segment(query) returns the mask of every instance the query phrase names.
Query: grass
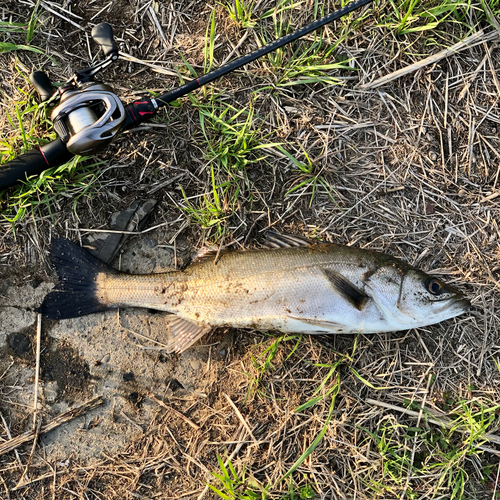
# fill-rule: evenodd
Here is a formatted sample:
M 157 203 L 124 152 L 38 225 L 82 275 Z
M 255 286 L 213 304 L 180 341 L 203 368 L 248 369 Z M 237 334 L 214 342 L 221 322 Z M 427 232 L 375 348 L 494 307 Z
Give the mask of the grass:
M 419 498 L 423 494 L 445 494 L 451 499 L 464 498 L 466 486 L 470 480 L 471 471 L 467 464 L 475 458 L 479 460 L 484 453 L 480 446 L 488 442 L 486 434 L 497 420 L 498 405 L 475 400 L 459 400 L 451 413 L 451 422 L 439 428 L 425 423 L 427 414 L 424 409 L 422 424 L 418 427 L 412 425 L 398 424 L 388 417 L 374 432 L 364 429 L 374 442 L 380 455 L 379 462 L 382 474 L 378 474 L 375 480 L 372 476 L 372 472 L 368 472 L 363 479 L 364 484 L 376 494 L 393 494 L 405 487 L 407 498 Z M 429 477 L 435 478 L 428 482 Z
M 14 225 L 29 214 L 31 218 L 43 217 L 57 210 L 57 200 L 60 196 L 73 198 L 73 208 L 75 212 L 78 200 L 92 191 L 97 177 L 95 167 L 100 163 L 87 164 L 82 170 L 80 163 L 87 159 L 77 156 L 65 165 L 45 170 L 40 176 L 34 176 L 6 191 L 0 192 L 0 206 L 2 218 Z M 17 94 L 22 97 L 13 104 L 13 111 L 6 110 L 7 120 L 13 133 L 0 139 L 0 166 L 21 154 L 56 139 L 49 117 L 49 111 L 45 104 L 38 104 L 35 93 L 26 91 L 24 87 L 17 87 Z M 44 51 L 30 45 L 38 25 L 37 9 L 33 9 L 29 23 L 0 22 L 0 33 L 12 36 L 24 35 L 26 44 L 0 42 L 0 52 L 27 50 L 49 57 Z M 16 67 L 17 75 L 27 83 L 28 77 L 21 68 Z
M 277 143 L 262 143 L 263 136 L 256 128 L 255 114 L 250 102 L 248 108 L 237 109 L 232 105 L 221 102 L 217 102 L 207 106 L 198 106 L 200 117 L 200 126 L 205 139 L 207 150 L 204 158 L 210 163 L 214 163 L 226 173 L 243 170 L 252 164 L 267 159 L 267 154 L 261 154 L 261 150 L 275 147 Z
M 368 494 L 383 498 L 403 497 L 410 499 L 437 497 L 456 499 L 470 498 L 467 486 L 471 484 L 483 484 L 494 481 L 495 465 L 486 461 L 481 469 L 470 467 L 474 463 L 479 463 L 486 453 L 483 445 L 491 446 L 488 433 L 500 426 L 498 415 L 500 405 L 484 398 L 450 400 L 449 395 L 445 403 L 453 405 L 440 420 L 442 425 L 436 425 L 436 415 L 407 400 L 403 407 L 422 412 L 422 420 L 408 422 L 387 411 L 372 430 L 360 426 L 363 435 L 357 445 L 358 454 L 371 449 L 369 465 L 360 469 L 358 478 Z M 295 414 L 308 418 L 327 401 L 327 412 L 321 412 L 323 421 L 319 432 L 303 450 L 301 454 L 276 481 L 262 482 L 250 467 L 243 465 L 241 470 L 228 458 L 225 463 L 218 457 L 219 470 L 211 473 L 217 484 L 209 486 L 217 496 L 226 500 L 315 498 L 314 477 L 304 472 L 316 461 L 314 456 L 316 449 L 323 456 L 329 447 L 323 442 L 331 424 L 338 398 L 347 392 L 352 378 L 358 379 L 368 388 L 375 388 L 355 369 L 356 341 L 351 355 L 334 354 L 338 358 L 330 363 L 315 363 L 314 367 L 320 370 L 321 382 L 306 402 L 295 408 Z M 288 362 L 297 367 L 297 355 L 301 356 L 300 342 L 304 337 L 280 336 L 274 340 L 257 355 L 251 357 L 257 376 L 252 382 L 254 387 L 267 385 L 275 378 L 276 360 L 282 366 Z M 266 398 L 272 398 L 269 391 L 260 390 L 255 393 Z M 283 490 L 283 483 L 287 483 L 287 494 Z M 378 390 L 391 391 L 389 386 Z
M 398 2 L 390 1 L 391 10 L 387 15 L 387 21 L 383 21 L 380 25 L 393 31 L 399 35 L 403 35 L 428 31 L 435 31 L 443 22 L 467 23 L 467 16 L 471 7 L 471 2 L 455 2 L 448 0 L 436 0 L 429 2 L 421 2 L 418 0 L 407 0 Z
M 206 238 L 212 241 L 217 242 L 225 236 L 227 229 L 227 219 L 231 216 L 234 211 L 236 201 L 238 197 L 238 187 L 234 181 L 230 180 L 221 183 L 217 183 L 216 178 L 215 167 L 212 165 L 210 169 L 211 177 L 211 191 L 202 195 L 200 201 L 196 205 L 192 203 L 183 190 L 182 191 L 185 203 L 183 209 L 190 218 L 192 223 L 196 224 L 207 231 Z
M 132 406 L 127 394 L 113 393 L 113 422 L 105 414 L 91 419 L 96 428 L 78 427 L 78 441 L 97 444 L 99 429 L 115 428 L 134 437 L 129 447 L 93 464 L 76 455 L 54 460 L 47 448 L 46 462 L 28 458 L 31 448 L 19 449 L 22 468 L 13 454 L 0 458 L 0 497 L 6 488 L 11 498 L 111 498 L 198 497 L 208 483 L 208 495 L 230 500 L 293 500 L 326 497 L 437 499 L 497 498 L 498 494 L 498 445 L 487 437 L 498 432 L 498 315 L 498 246 L 496 184 L 498 142 L 494 46 L 479 46 L 374 92 L 360 92 L 356 80 L 389 73 L 436 49 L 432 43 L 448 46 L 464 33 L 488 26 L 482 2 L 379 0 L 361 16 L 356 13 L 192 95 L 153 128 L 122 136 L 116 143 L 116 158 L 134 165 L 98 193 L 97 167 L 80 158 L 0 194 L 4 231 L 0 259 L 27 276 L 41 273 L 38 259 L 25 273 L 23 250 L 33 248 L 31 241 L 85 227 L 105 229 L 108 216 L 135 199 L 150 196 L 146 184 L 137 182 L 145 167 L 170 177 L 183 172 L 181 180 L 152 194 L 159 199 L 157 218 L 163 229 L 143 238 L 149 245 L 155 238 L 164 251 L 177 233 L 176 252 L 187 242 L 197 245 L 202 241 L 247 245 L 267 227 L 388 252 L 426 269 L 436 269 L 468 293 L 474 304 L 470 315 L 416 332 L 354 337 L 263 336 L 257 332 L 232 332 L 223 347 L 217 343 L 227 332 L 216 332 L 207 343 L 177 358 L 147 352 L 152 367 L 145 375 L 135 368 L 134 393 L 158 392 L 168 407 Z M 334 4 L 325 2 L 238 0 L 202 13 L 199 2 L 186 5 L 187 12 L 157 11 L 164 30 L 200 43 L 190 52 L 188 43 L 179 45 L 189 75 L 216 68 L 248 31 L 237 51 L 242 54 L 326 13 Z M 39 106 L 20 65 L 14 77 L 16 100 L 4 89 L 5 119 L 1 146 L 2 162 L 55 137 L 44 106 Z M 27 397 L 17 377 L 31 366 L 25 358 L 4 378 L 4 365 L 0 367 L 0 404 L 13 434 L 25 431 Z M 139 26 L 123 11 L 123 22 L 116 32 L 127 44 L 137 37 L 136 55 L 146 60 L 168 61 L 171 53 L 155 45 L 147 16 Z M 36 21 L 0 24 L 6 43 L 15 45 L 24 68 L 38 64 Z M 118 90 L 164 85 L 137 64 L 123 83 L 122 68 L 109 76 Z M 116 350 L 133 348 L 111 318 L 102 318 L 103 337 L 119 339 Z M 142 333 L 153 331 L 160 317 L 132 315 Z M 12 491 L 28 462 L 31 483 L 19 491 Z M 77 30 L 83 49 L 75 45 L 73 65 L 86 56 L 86 37 Z M 104 390 L 95 360 L 88 361 L 96 391 Z M 67 342 L 97 337 L 75 327 Z M 105 4 L 97 1 L 83 15 L 87 23 Z M 166 391 L 165 380 L 179 379 L 179 389 Z M 367 401 L 387 402 L 400 409 L 379 408 Z M 487 2 L 494 15 L 500 13 L 500 1 Z M 42 401 L 48 416 L 55 411 L 48 400 Z M 236 404 L 240 416 L 226 403 L 225 394 Z M 15 69 L 15 51 L 4 55 Z M 439 409 L 443 425 L 431 422 Z M 421 411 L 420 419 L 403 410 Z
M 8 190 L 8 197 L 4 197 L 5 191 L 0 193 L 0 199 L 4 199 L 0 206 L 2 218 L 13 224 L 22 220 L 27 213 L 32 217 L 39 216 L 43 217 L 57 210 L 56 200 L 61 196 L 73 198 L 73 207 L 75 211 L 78 199 L 82 196 L 89 194 L 93 189 L 97 176 L 95 167 L 99 164 L 99 161 L 87 164 L 81 169 L 81 163 L 88 158 L 77 156 L 65 165 L 48 169 L 38 176 L 34 176 Z M 25 95 L 24 100 L 17 101 L 14 105 L 14 114 L 7 112 L 7 118 L 12 129 L 17 129 L 16 133 L 0 140 L 0 165 L 33 148 L 54 140 L 56 136 L 54 132 L 47 132 L 51 125 L 47 117 L 47 106 L 37 104 L 33 94 L 26 95 L 22 90 L 18 88 L 19 93 Z M 20 72 L 20 76 L 27 77 Z
M 25 44 L 20 44 L 2 41 L 0 43 L 0 53 L 9 52 L 17 50 L 27 50 L 41 54 L 45 53 L 43 51 L 30 45 L 36 29 L 38 21 L 38 15 L 36 7 L 32 12 L 30 19 L 28 23 L 19 23 L 3 21 L 0 21 L 0 34 L 7 36 L 12 35 L 25 34 Z
M 253 9 L 255 5 L 255 1 L 241 0 L 227 0 L 227 4 L 221 4 L 224 6 L 232 20 L 235 21 L 240 28 L 253 28 L 256 23 L 252 19 Z

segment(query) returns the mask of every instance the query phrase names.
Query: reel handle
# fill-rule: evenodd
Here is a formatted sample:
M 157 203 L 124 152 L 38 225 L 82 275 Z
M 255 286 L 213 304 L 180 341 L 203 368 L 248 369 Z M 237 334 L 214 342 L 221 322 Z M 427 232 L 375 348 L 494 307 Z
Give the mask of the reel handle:
M 29 79 L 30 81 L 37 91 L 39 93 L 41 102 L 47 101 L 51 98 L 54 93 L 54 89 L 52 88 L 52 84 L 48 76 L 45 72 L 41 71 L 35 71 L 30 74 Z
M 113 36 L 113 31 L 112 26 L 104 22 L 97 25 L 93 28 L 91 33 L 92 37 L 96 43 L 100 45 L 106 58 L 111 55 L 112 56 L 112 60 L 116 60 L 118 57 L 118 47 L 115 42 Z

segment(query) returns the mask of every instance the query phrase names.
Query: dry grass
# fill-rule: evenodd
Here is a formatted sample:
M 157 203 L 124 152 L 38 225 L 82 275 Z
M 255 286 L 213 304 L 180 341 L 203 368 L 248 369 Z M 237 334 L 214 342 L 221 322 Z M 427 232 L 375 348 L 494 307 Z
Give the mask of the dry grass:
M 312 76 L 291 76 L 286 65 L 315 42 L 313 36 L 280 54 L 281 60 L 266 58 L 185 99 L 156 122 L 124 135 L 98 157 L 103 163 L 87 170 L 99 172 L 89 191 L 84 191 L 91 177 L 40 187 L 19 222 L 0 221 L 0 272 L 12 287 L 33 279 L 47 279 L 46 249 L 53 234 L 78 239 L 89 229 L 106 228 L 110 214 L 151 193 L 160 201 L 152 226 L 172 221 L 159 243 L 173 246 L 173 236 L 196 247 L 207 243 L 246 245 L 268 227 L 387 252 L 434 273 L 465 290 L 474 307 L 467 315 L 432 327 L 386 335 L 278 338 L 254 332 L 217 332 L 208 343 L 233 335 L 223 359 L 212 359 L 210 350 L 201 368 L 212 376 L 208 389 L 164 400 L 143 390 L 141 402 L 157 412 L 150 422 L 141 421 L 141 405 L 128 417 L 139 432 L 119 454 L 87 462 L 70 457 L 57 461 L 45 457 L 43 445 L 27 445 L 0 457 L 0 499 L 169 499 L 217 497 L 210 484 L 230 498 L 496 498 L 500 492 L 498 432 L 500 325 L 498 314 L 499 232 L 499 52 L 493 38 L 369 91 L 361 87 L 451 46 L 481 28 L 492 32 L 478 2 L 461 22 L 440 24 L 435 30 L 400 34 L 388 21 L 392 3 L 381 0 L 369 15 L 333 24 L 324 30 L 325 50 L 338 43 L 328 62 L 344 61 L 356 71 L 345 69 L 330 72 L 342 85 L 303 84 L 283 87 L 288 80 Z M 36 53 L 18 52 L 0 56 L 2 102 L 0 129 L 7 140 L 19 136 L 17 123 L 9 123 L 16 102 L 29 103 L 26 75 L 32 67 L 44 66 L 55 80 L 64 81 L 73 70 L 87 65 L 89 24 L 104 20 L 112 23 L 122 52 L 132 56 L 102 76 L 126 102 L 146 89 L 157 92 L 178 83 L 175 70 L 189 75 L 181 56 L 200 74 L 203 70 L 206 26 L 212 7 L 216 7 L 215 65 L 255 48 L 256 38 L 273 38 L 280 25 L 270 15 L 252 28 L 238 28 L 221 4 L 177 1 L 149 4 L 139 0 L 108 2 L 97 0 L 73 4 L 59 1 L 40 4 L 41 22 L 32 43 L 55 57 L 57 67 Z M 1 442 L 32 428 L 32 402 L 20 400 L 18 386 L 29 383 L 4 351 L 0 372 Z M 209 126 L 226 106 L 253 112 L 250 131 L 259 143 L 281 143 L 262 151 L 242 151 L 227 129 Z M 0 5 L 3 20 L 23 21 L 32 13 L 32 1 Z M 316 3 L 308 0 L 293 9 L 292 28 L 310 21 Z M 0 198 L 2 212 L 13 218 L 20 205 L 10 192 Z M 48 137 L 47 125 L 38 122 L 30 135 Z M 277 4 L 268 0 L 256 3 L 261 15 Z M 322 436 L 313 452 L 296 464 L 318 436 Z M 336 7 L 330 2 L 319 3 L 328 12 Z M 204 131 L 199 111 L 208 113 Z

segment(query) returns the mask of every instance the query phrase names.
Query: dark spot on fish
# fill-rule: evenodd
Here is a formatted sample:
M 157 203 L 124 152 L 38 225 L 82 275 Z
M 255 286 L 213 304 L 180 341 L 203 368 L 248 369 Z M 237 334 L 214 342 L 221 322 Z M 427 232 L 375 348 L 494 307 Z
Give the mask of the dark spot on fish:
M 161 291 L 161 294 L 165 294 L 167 290 L 164 286 Z
M 365 282 L 371 278 L 377 271 L 377 268 L 372 268 L 363 273 L 361 277 L 361 278 L 363 282 Z
M 134 373 L 132 372 L 127 372 L 123 374 L 123 380 L 126 382 L 130 382 L 134 380 L 135 378 Z

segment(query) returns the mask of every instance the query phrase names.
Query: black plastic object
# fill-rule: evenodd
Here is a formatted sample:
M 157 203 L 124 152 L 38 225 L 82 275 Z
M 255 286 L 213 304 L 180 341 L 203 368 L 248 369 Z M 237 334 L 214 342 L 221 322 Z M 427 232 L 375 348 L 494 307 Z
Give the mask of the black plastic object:
M 91 34 L 94 41 L 100 45 L 103 50 L 105 58 L 112 54 L 114 60 L 118 58 L 118 47 L 115 42 L 113 36 L 113 31 L 111 26 L 107 23 L 100 23 L 93 28 Z
M 126 117 L 122 126 L 122 130 L 128 130 L 135 127 L 141 123 L 150 119 L 156 114 L 156 108 L 153 104 L 150 98 L 145 97 L 126 106 L 125 109 Z
M 273 51 L 306 35 L 331 22 L 342 17 L 355 10 L 363 6 L 372 2 L 374 0 L 357 0 L 305 26 L 266 45 L 219 68 L 170 91 L 155 99 L 159 106 L 163 106 L 191 92 L 196 89 L 213 81 Z
M 45 72 L 41 71 L 36 71 L 30 74 L 29 79 L 39 94 L 41 102 L 45 102 L 51 98 L 54 92 L 51 82 L 48 76 Z
M 59 166 L 70 160 L 74 155 L 68 151 L 64 143 L 59 138 L 39 148 L 33 149 L 0 166 L 0 191 L 12 186 L 21 180 L 25 180 L 27 176 L 37 175 L 49 168 Z

